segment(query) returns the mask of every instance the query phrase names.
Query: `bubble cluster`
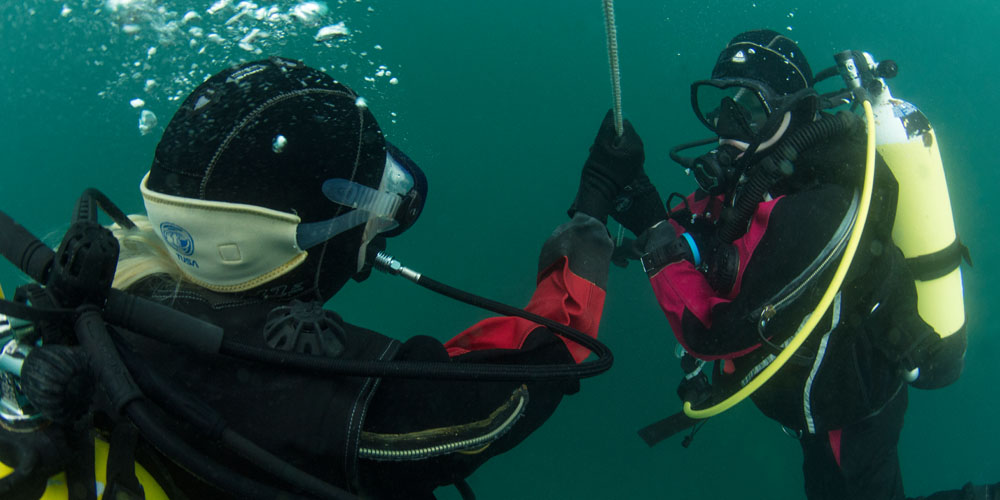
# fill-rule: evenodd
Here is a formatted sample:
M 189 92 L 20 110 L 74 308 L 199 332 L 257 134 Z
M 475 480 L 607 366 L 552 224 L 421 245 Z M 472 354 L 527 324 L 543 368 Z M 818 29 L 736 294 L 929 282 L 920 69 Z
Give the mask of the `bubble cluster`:
M 339 78 L 347 80 L 356 91 L 381 94 L 400 82 L 387 65 L 373 59 L 367 48 L 382 51 L 382 44 L 371 44 L 358 36 L 368 31 L 374 9 L 359 0 L 301 1 L 280 0 L 260 3 L 248 0 L 202 0 L 200 7 L 191 7 L 196 4 L 169 0 L 70 0 L 56 12 L 67 25 L 92 42 L 86 52 L 88 66 L 105 68 L 110 72 L 107 85 L 98 95 L 131 106 L 154 117 L 153 111 L 170 114 L 179 101 L 210 76 L 223 68 L 258 58 L 279 55 L 305 59 L 310 63 L 337 69 Z M 140 126 L 141 134 L 151 133 L 156 119 L 147 119 Z

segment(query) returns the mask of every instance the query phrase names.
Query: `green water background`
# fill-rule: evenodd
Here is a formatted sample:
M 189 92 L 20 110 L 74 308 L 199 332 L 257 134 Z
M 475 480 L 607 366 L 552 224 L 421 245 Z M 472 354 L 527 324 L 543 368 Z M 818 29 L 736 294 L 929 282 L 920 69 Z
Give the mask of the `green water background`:
M 467 1 L 329 1 L 328 24 L 344 20 L 353 35 L 337 44 L 314 44 L 315 28 L 287 29 L 261 42 L 262 55 L 281 54 L 321 67 L 365 95 L 388 137 L 422 165 L 430 180 L 430 194 L 422 220 L 389 247 L 406 264 L 440 280 L 513 304 L 524 304 L 532 294 L 538 249 L 553 228 L 564 220 L 588 147 L 611 100 L 601 5 L 597 0 L 473 2 Z M 1000 347 L 990 285 L 997 276 L 998 181 L 995 122 L 998 111 L 995 26 L 1000 22 L 1000 4 L 990 1 L 711 1 L 692 2 L 621 1 L 617 7 L 624 111 L 646 142 L 647 171 L 662 193 L 691 191 L 693 184 L 667 157 L 669 146 L 707 135 L 689 109 L 688 84 L 707 76 L 719 50 L 737 32 L 769 26 L 799 41 L 816 71 L 831 64 L 834 52 L 857 48 L 899 63 L 900 76 L 891 82 L 895 95 L 917 104 L 937 127 L 958 229 L 972 253 L 976 267 L 964 269 L 969 336 L 966 373 L 956 385 L 934 392 L 913 391 L 899 450 L 908 494 L 916 495 L 976 482 L 1000 481 L 1000 410 L 996 368 Z M 151 25 L 193 9 L 221 30 L 227 13 L 209 16 L 207 1 L 158 2 L 142 18 L 122 19 L 101 1 L 6 0 L 0 8 L 0 208 L 55 245 L 82 188 L 99 187 L 130 213 L 143 210 L 136 186 L 149 165 L 157 139 L 183 95 L 207 75 L 233 62 L 258 57 L 231 44 L 199 54 L 184 35 L 161 40 Z M 799 445 L 747 402 L 709 422 L 688 450 L 676 438 L 650 449 L 637 436 L 635 430 L 680 408 L 674 392 L 678 375 L 671 333 L 640 270 L 613 268 L 600 336 L 614 351 L 617 363 L 608 374 L 583 382 L 580 394 L 567 398 L 549 422 L 518 448 L 485 464 L 469 481 L 481 499 L 604 498 L 803 498 Z M 381 274 L 360 285 L 351 284 L 328 305 L 350 321 L 402 339 L 419 333 L 445 340 L 486 315 Z M 159 118 L 159 126 L 147 136 L 137 130 L 139 111 L 128 104 L 139 96 Z M 9 294 L 25 278 L 3 265 L 0 280 Z M 375 73 L 382 64 L 399 80 L 397 86 Z M 121 30 L 130 21 L 143 30 L 132 35 Z M 149 77 L 160 83 L 148 93 L 142 88 Z M 440 498 L 458 498 L 452 489 L 441 489 Z M 292 2 L 275 2 L 284 11 Z

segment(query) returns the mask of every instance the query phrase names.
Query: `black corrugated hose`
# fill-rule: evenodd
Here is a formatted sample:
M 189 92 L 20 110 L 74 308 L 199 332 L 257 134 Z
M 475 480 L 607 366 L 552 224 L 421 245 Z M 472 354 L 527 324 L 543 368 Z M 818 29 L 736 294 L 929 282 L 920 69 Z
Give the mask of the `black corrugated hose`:
M 851 132 L 861 123 L 857 116 L 847 111 L 841 111 L 833 115 L 824 115 L 822 119 L 811 123 L 795 131 L 779 144 L 774 151 L 753 167 L 747 183 L 737 192 L 731 215 L 725 216 L 716 236 L 720 243 L 729 244 L 746 232 L 750 219 L 756 211 L 757 205 L 772 186 L 779 180 L 791 174 L 793 170 L 793 163 L 801 152 L 815 145 L 818 141 Z

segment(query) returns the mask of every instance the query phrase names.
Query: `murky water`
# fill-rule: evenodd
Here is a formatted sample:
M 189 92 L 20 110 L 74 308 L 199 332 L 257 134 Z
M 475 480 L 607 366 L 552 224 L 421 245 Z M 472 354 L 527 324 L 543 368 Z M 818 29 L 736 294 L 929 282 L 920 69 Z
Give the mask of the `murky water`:
M 538 249 L 553 227 L 564 220 L 589 145 L 611 100 L 602 11 L 598 0 L 476 2 L 437 0 L 291 2 L 108 0 L 6 0 L 0 8 L 0 208 L 55 245 L 69 218 L 74 200 L 85 187 L 99 187 L 130 213 L 143 210 L 137 184 L 148 169 L 160 133 L 183 97 L 199 83 L 225 66 L 270 55 L 298 58 L 333 75 L 364 95 L 387 135 L 421 165 L 429 177 L 430 195 L 421 221 L 389 247 L 405 264 L 443 281 L 510 303 L 524 304 L 532 293 Z M 710 0 L 703 2 L 618 2 L 617 11 L 624 111 L 646 142 L 647 170 L 662 193 L 690 191 L 695 184 L 666 157 L 670 146 L 707 135 L 690 109 L 688 85 L 708 76 L 718 52 L 737 32 L 769 26 L 799 41 L 815 72 L 832 64 L 834 52 L 856 48 L 899 63 L 893 93 L 919 106 L 936 126 L 961 239 L 971 248 L 976 267 L 964 270 L 970 346 L 966 374 L 955 386 L 932 392 L 913 391 L 900 448 L 908 494 L 917 495 L 974 482 L 1000 481 L 1000 408 L 995 380 L 1000 341 L 990 285 L 998 276 L 998 180 L 993 119 L 1000 110 L 993 84 L 1000 75 L 991 57 L 1000 10 L 995 2 L 840 2 Z M 551 420 L 519 448 L 490 462 L 469 479 L 481 499 L 616 498 L 802 498 L 799 445 L 747 403 L 709 422 L 687 450 L 675 438 L 650 450 L 634 431 L 680 407 L 674 392 L 678 375 L 671 334 L 639 268 L 613 269 L 601 334 L 617 355 L 610 373 L 583 383 L 580 394 L 567 398 Z M 328 305 L 350 321 L 401 338 L 425 333 L 445 340 L 485 315 L 389 277 L 377 276 L 360 285 L 350 285 Z M 4 265 L 0 279 L 9 293 L 23 278 Z M 451 489 L 440 498 L 458 498 Z

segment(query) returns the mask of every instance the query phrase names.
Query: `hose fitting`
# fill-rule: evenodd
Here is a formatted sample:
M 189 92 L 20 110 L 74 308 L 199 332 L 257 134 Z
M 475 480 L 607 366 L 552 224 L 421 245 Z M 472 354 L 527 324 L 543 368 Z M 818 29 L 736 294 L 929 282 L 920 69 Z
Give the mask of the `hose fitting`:
M 389 254 L 383 251 L 378 251 L 373 260 L 373 267 L 382 272 L 392 275 L 399 275 L 416 283 L 420 280 L 421 274 L 404 266 Z

